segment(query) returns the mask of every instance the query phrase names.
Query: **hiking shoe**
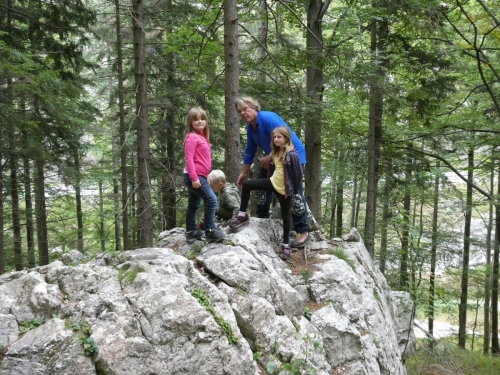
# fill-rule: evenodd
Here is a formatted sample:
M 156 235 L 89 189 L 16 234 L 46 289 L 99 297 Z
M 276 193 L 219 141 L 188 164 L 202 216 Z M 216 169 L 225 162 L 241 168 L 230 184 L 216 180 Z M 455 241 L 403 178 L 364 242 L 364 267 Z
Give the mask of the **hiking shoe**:
M 309 237 L 308 232 L 305 232 L 301 234 L 298 234 L 296 238 L 290 245 L 290 247 L 297 248 L 303 247 L 305 244 L 309 239 Z
M 249 218 L 246 212 L 244 216 L 241 216 L 237 215 L 233 217 L 229 225 L 230 228 L 232 229 L 237 228 L 244 224 L 248 223 L 250 219 Z
M 213 229 L 215 230 L 207 230 L 206 233 L 206 238 L 207 242 L 220 242 L 225 238 L 226 234 L 225 232 L 217 229 Z
M 281 253 L 280 251 L 279 257 L 283 260 L 287 260 L 291 257 L 290 256 L 291 251 L 289 246 L 286 246 L 282 244 L 281 249 Z
M 186 242 L 190 244 L 196 241 L 197 240 L 202 240 L 205 236 L 205 232 L 201 230 L 195 229 L 197 230 L 193 230 L 186 233 Z

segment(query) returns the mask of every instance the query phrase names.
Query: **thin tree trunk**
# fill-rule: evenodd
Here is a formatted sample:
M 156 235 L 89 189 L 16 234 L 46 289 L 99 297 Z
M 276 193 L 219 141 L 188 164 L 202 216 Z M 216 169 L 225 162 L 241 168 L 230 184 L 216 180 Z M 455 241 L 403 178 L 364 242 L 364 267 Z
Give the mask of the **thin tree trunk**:
M 484 306 L 483 325 L 484 329 L 483 336 L 483 353 L 487 354 L 490 348 L 491 328 L 490 322 L 491 320 L 490 314 L 491 296 L 491 267 L 492 245 L 492 240 L 494 212 L 494 204 L 490 199 L 489 204 L 489 213 L 487 229 L 486 242 L 485 246 L 486 248 L 486 271 L 484 287 L 485 292 L 484 301 Z M 490 175 L 490 191 L 492 195 L 494 191 L 495 175 L 495 169 L 493 165 Z M 495 148 L 493 148 L 493 157 L 495 152 Z
M 103 188 L 103 184 L 101 179 L 100 178 L 98 183 L 99 199 L 99 238 L 100 240 L 101 252 L 105 252 L 105 226 L 104 219 L 105 217 L 103 205 L 104 206 Z
M 74 188 L 75 188 L 76 215 L 77 221 L 77 244 L 79 252 L 84 253 L 83 230 L 83 218 L 81 196 L 81 186 L 80 163 L 80 157 L 77 150 L 74 155 L 75 180 Z
M 370 78 L 369 122 L 368 141 L 367 147 L 368 151 L 368 165 L 367 188 L 365 226 L 364 235 L 366 248 L 373 259 L 374 257 L 375 245 L 376 213 L 379 171 L 380 146 L 382 137 L 382 125 L 384 94 L 383 86 L 385 78 L 385 54 L 388 31 L 388 23 L 386 19 L 379 21 L 373 19 L 371 29 L 371 53 L 372 64 L 374 71 Z M 376 7 L 376 3 L 372 6 Z
M 357 171 L 356 171 L 353 177 L 353 186 L 351 198 L 351 209 L 350 224 L 350 228 L 351 228 L 355 227 L 356 207 L 356 198 L 358 190 L 358 175 Z
M 405 192 L 403 200 L 403 208 L 402 212 L 403 220 L 403 228 L 401 238 L 400 263 L 400 289 L 406 291 L 410 291 L 408 267 L 409 255 L 410 218 L 411 202 L 410 188 L 412 180 L 412 160 L 411 156 L 408 156 L 405 169 Z
M 4 205 L 4 197 L 3 199 L 4 194 L 2 193 L 0 196 L 0 275 L 4 274 L 5 270 L 4 251 L 5 251 L 4 244 L 4 213 L 3 209 Z M 3 164 L 4 163 L 0 162 L 0 192 L 3 192 L 5 187 L 4 184 L 3 168 Z M 0 135 L 2 135 L 0 138 L 0 150 L 3 148 L 3 133 L 5 129 L 3 126 L 0 126 Z M 3 156 L 1 152 L 0 153 L 0 160 L 3 160 Z M 3 125 L 1 120 L 3 116 L 0 116 L 0 125 Z
M 225 160 L 224 167 L 228 181 L 236 181 L 240 170 L 240 160 L 234 155 L 239 155 L 240 143 L 239 122 L 240 120 L 234 106 L 235 100 L 239 94 L 239 66 L 238 35 L 237 0 L 226 0 L 224 3 L 224 47 L 225 81 L 224 85 L 225 97 Z
M 324 86 L 323 68 L 322 45 L 323 38 L 322 31 L 322 23 L 323 17 L 328 8 L 330 1 L 317 0 L 306 1 L 307 20 L 306 47 L 306 56 L 308 61 L 308 65 L 306 75 L 306 86 L 307 94 L 314 104 L 314 110 L 309 115 L 306 123 L 305 134 L 305 140 L 306 158 L 308 162 L 305 169 L 305 176 L 306 198 L 308 206 L 312 214 L 320 226 L 322 216 L 321 211 L 322 207 L 321 202 L 321 186 L 322 182 L 321 173 L 321 158 L 322 112 L 322 106 Z
M 433 210 L 432 225 L 431 248 L 430 272 L 428 306 L 428 329 L 430 334 L 433 335 L 435 305 L 435 276 L 437 253 L 438 218 L 439 199 L 440 183 L 440 161 L 437 161 L 436 168 L 436 173 L 434 181 Z M 434 343 L 431 339 L 431 347 L 435 346 Z
M 499 271 L 500 238 L 500 205 L 497 201 L 495 205 L 495 239 L 493 255 L 492 285 L 491 290 L 491 348 L 492 354 L 500 355 L 499 339 L 498 334 L 498 293 Z M 499 165 L 497 180 L 497 196 L 500 196 L 500 162 Z
M 381 273 L 385 275 L 386 266 L 387 258 L 388 236 L 388 230 L 389 220 L 391 216 L 390 207 L 390 194 L 392 187 L 392 163 L 389 159 L 386 174 L 385 183 L 383 191 L 383 206 L 381 228 L 380 251 L 379 269 Z
M 137 170 L 137 234 L 140 247 L 152 247 L 153 243 L 153 229 L 152 206 L 150 178 L 149 125 L 148 114 L 148 103 L 145 56 L 145 43 L 144 14 L 143 1 L 139 0 L 132 0 L 133 37 L 134 43 L 134 68 L 136 100 Z
M 114 117 L 110 119 L 111 127 L 111 142 L 112 150 L 113 188 L 114 217 L 114 229 L 115 247 L 115 251 L 122 251 L 121 226 L 121 213 L 119 189 L 119 181 L 118 176 L 120 171 L 119 167 L 118 152 L 118 147 L 117 142 L 119 138 L 119 134 L 117 135 Z M 108 86 L 110 97 L 109 105 L 111 110 L 114 104 L 113 86 L 111 78 L 108 78 Z
M 461 291 L 459 310 L 459 321 L 458 342 L 458 346 L 464 349 L 466 345 L 467 323 L 468 284 L 469 270 L 470 246 L 470 237 L 472 213 L 472 186 L 467 183 L 465 216 L 464 233 L 464 244 L 462 266 Z M 474 175 L 474 150 L 471 148 L 468 152 L 468 181 L 473 181 Z
M 335 236 L 341 239 L 343 230 L 343 209 L 344 201 L 343 197 L 344 191 L 344 179 L 342 174 L 339 174 L 339 177 L 337 181 L 336 197 L 335 201 L 336 211 L 336 227 Z
M 117 38 L 116 43 L 116 60 L 118 87 L 119 120 L 120 124 L 120 165 L 121 187 L 121 216 L 123 239 L 123 250 L 129 250 L 130 248 L 128 210 L 128 199 L 127 160 L 128 148 L 126 144 L 126 140 L 127 130 L 125 124 L 124 97 L 123 70 L 122 45 L 122 39 L 120 13 L 119 0 L 115 0 L 116 30 L 116 34 Z
M 45 197 L 45 186 L 44 165 L 44 161 L 40 158 L 35 159 L 35 178 L 34 182 L 35 192 L 35 209 L 36 217 L 37 239 L 39 259 L 39 265 L 47 265 L 49 262 L 49 253 L 48 248 L 47 227 L 46 206 Z

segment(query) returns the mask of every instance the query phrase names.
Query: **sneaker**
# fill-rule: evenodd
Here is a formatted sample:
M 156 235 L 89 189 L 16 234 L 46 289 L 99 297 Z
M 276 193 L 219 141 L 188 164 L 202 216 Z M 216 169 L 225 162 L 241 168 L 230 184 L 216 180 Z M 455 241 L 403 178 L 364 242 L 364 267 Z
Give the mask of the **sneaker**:
M 305 244 L 309 239 L 309 237 L 308 232 L 305 232 L 301 234 L 298 234 L 296 238 L 290 245 L 291 247 L 295 248 L 299 248 L 304 246 Z
M 226 234 L 226 233 L 220 230 L 216 229 L 212 230 L 207 230 L 206 232 L 206 236 L 207 242 L 218 242 L 222 241 L 225 238 Z
M 241 216 L 237 215 L 233 217 L 229 225 L 230 228 L 232 229 L 237 228 L 244 224 L 248 223 L 250 219 L 249 218 L 246 212 L 244 216 Z
M 190 244 L 196 241 L 197 240 L 202 240 L 205 236 L 205 232 L 201 230 L 197 229 L 195 230 L 193 230 L 186 233 L 186 242 Z
M 289 246 L 282 245 L 280 254 L 279 255 L 282 260 L 287 260 L 291 257 L 290 256 L 291 251 Z

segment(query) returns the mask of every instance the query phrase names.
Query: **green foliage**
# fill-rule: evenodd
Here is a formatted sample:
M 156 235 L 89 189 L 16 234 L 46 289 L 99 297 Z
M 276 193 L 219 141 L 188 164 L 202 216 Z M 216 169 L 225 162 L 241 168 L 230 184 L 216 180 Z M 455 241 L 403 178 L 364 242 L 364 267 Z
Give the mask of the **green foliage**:
M 212 305 L 210 299 L 206 295 L 204 291 L 200 289 L 193 289 L 191 294 L 206 310 L 212 314 L 215 320 L 222 330 L 228 340 L 230 344 L 238 344 L 239 340 L 238 337 L 234 336 L 233 334 L 231 325 L 225 321 L 223 319 L 220 315 L 218 315 Z
M 69 323 L 70 327 L 76 334 L 76 336 L 80 343 L 83 349 L 84 354 L 87 356 L 92 356 L 98 354 L 98 348 L 94 341 L 93 337 L 90 337 L 92 333 L 89 324 L 85 321 L 81 322 L 75 322 Z
M 20 322 L 19 325 L 19 330 L 20 334 L 23 334 L 27 332 L 40 326 L 45 323 L 44 320 L 37 318 L 34 319 Z
M 310 321 L 312 316 L 312 311 L 309 307 L 305 306 L 304 309 L 303 315 L 306 319 Z
M 305 338 L 300 332 L 296 332 L 295 338 L 302 341 L 301 347 L 304 358 L 296 358 L 290 363 L 282 363 L 272 356 L 270 361 L 266 365 L 266 369 L 269 374 L 274 374 L 277 370 L 281 371 L 277 375 L 284 375 L 303 374 L 312 375 L 317 373 L 316 369 L 309 363 L 310 356 L 315 352 L 322 352 L 323 350 L 319 341 L 306 336 Z M 260 358 L 260 354 L 257 358 Z M 255 353 L 254 358 L 255 360 Z
M 354 271 L 355 267 L 355 264 L 349 257 L 345 250 L 341 248 L 330 248 L 329 251 L 329 253 L 333 255 L 339 259 L 344 260 Z
M 121 283 L 122 281 L 129 284 L 132 284 L 136 277 L 139 273 L 143 272 L 144 271 L 136 267 L 130 268 L 123 267 L 119 269 L 118 278 L 118 279 Z
M 311 276 L 312 276 L 312 272 L 308 269 L 304 269 L 300 271 L 300 275 L 304 280 L 306 284 Z
M 467 374 L 484 375 L 497 374 L 500 367 L 500 357 L 489 355 L 485 355 L 478 351 L 464 350 L 449 342 L 444 340 L 434 343 L 434 347 L 430 349 L 430 341 L 426 339 L 424 340 L 419 340 L 417 350 L 405 361 L 405 365 L 408 375 L 419 375 L 423 368 L 431 364 L 439 363 L 453 372 L 457 374 Z

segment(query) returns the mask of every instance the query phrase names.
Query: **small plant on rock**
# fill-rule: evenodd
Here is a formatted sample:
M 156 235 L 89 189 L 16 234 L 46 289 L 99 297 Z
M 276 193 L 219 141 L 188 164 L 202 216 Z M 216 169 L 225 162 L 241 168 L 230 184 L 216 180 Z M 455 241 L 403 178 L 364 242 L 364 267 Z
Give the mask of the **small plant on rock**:
M 87 322 L 74 322 L 70 324 L 72 331 L 76 332 L 76 336 L 82 346 L 85 356 L 93 356 L 94 354 L 98 354 L 98 348 L 94 341 L 93 337 L 90 337 L 92 333 L 90 327 Z
M 19 330 L 20 334 L 23 334 L 42 325 L 45 322 L 41 319 L 37 318 L 34 319 L 20 322 L 19 325 Z
M 355 267 L 355 264 L 349 257 L 345 250 L 341 248 L 335 248 L 329 250 L 329 253 L 333 255 L 339 259 L 344 260 L 354 271 Z
M 208 298 L 203 290 L 198 289 L 194 289 L 191 293 L 192 296 L 196 298 L 199 303 L 209 312 L 213 315 L 214 319 L 221 328 L 224 333 L 230 344 L 238 344 L 239 340 L 238 337 L 234 336 L 233 334 L 231 325 L 223 320 L 221 316 L 217 314 L 211 303 L 210 299 Z

